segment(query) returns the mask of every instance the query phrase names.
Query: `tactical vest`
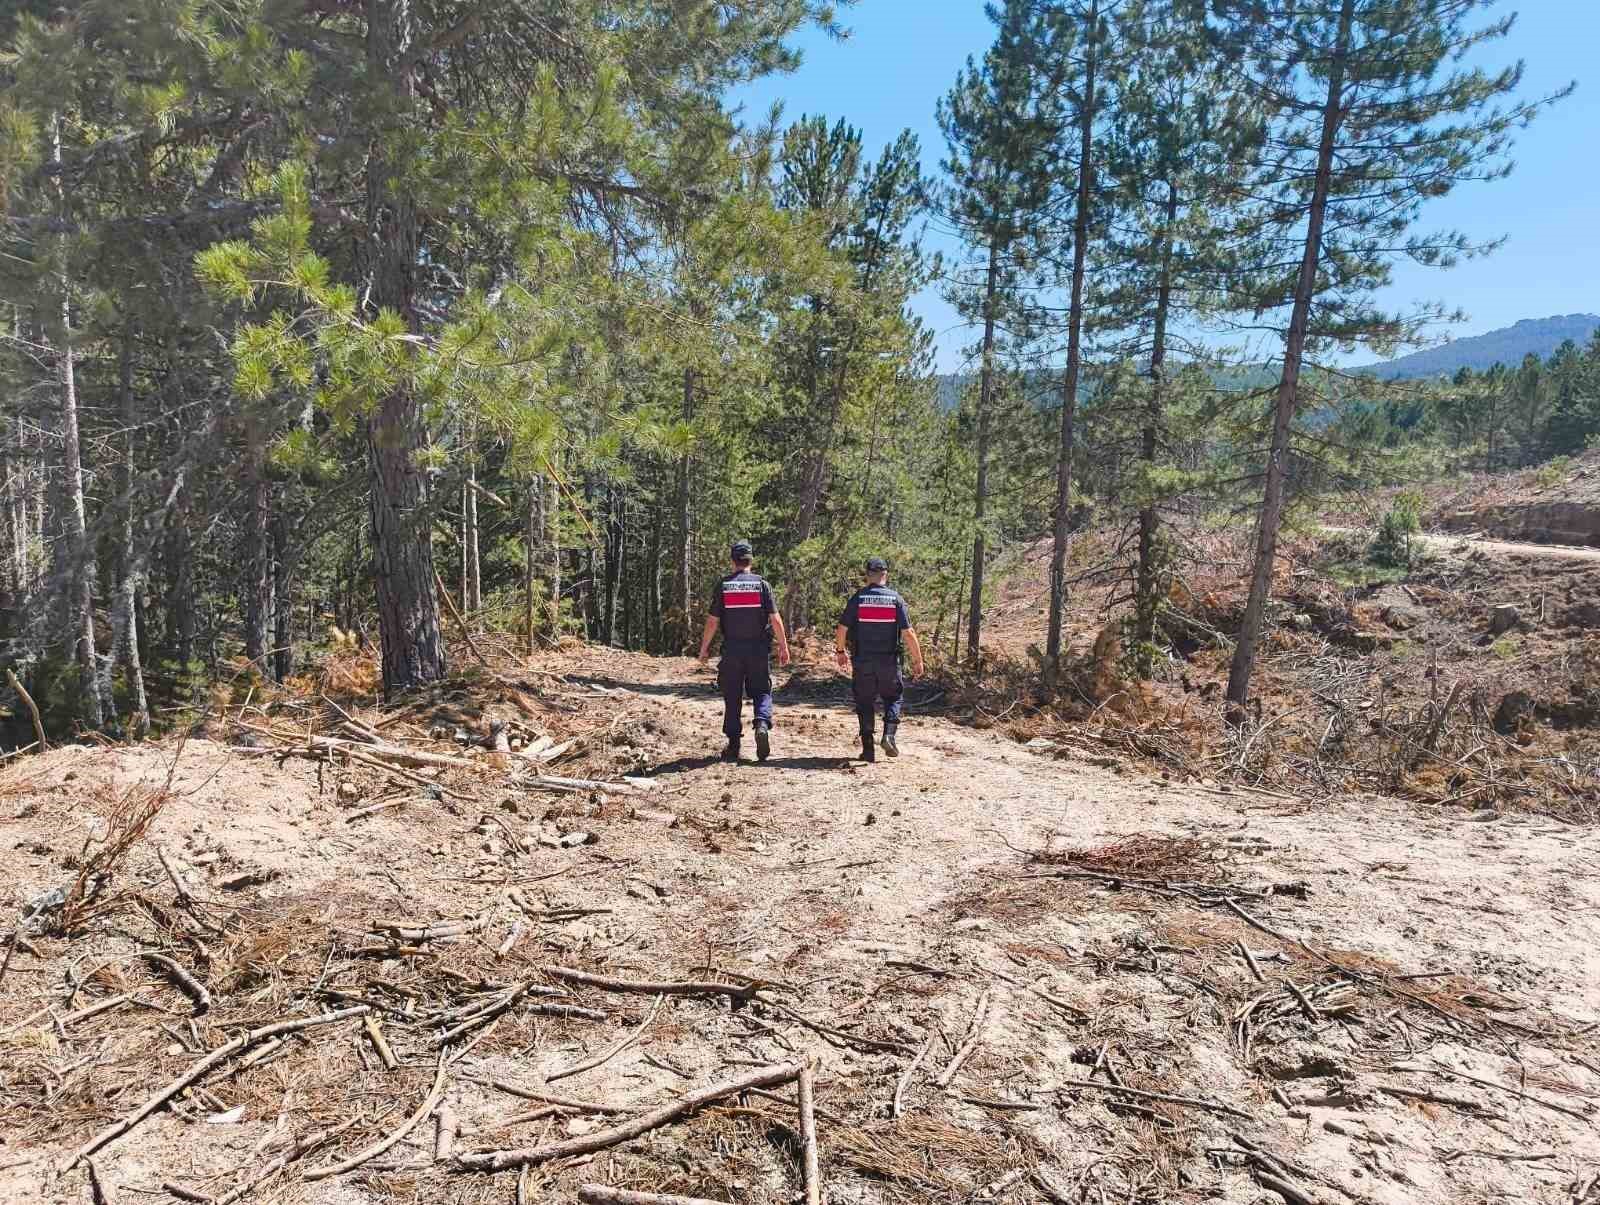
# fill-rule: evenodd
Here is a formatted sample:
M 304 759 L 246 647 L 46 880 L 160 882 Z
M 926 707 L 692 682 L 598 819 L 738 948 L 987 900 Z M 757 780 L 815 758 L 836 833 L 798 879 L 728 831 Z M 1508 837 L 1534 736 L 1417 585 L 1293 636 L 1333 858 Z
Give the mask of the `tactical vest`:
M 722 579 L 718 586 L 722 606 L 721 625 L 725 642 L 746 645 L 768 641 L 768 617 L 763 604 L 768 591 L 767 584 L 760 576 L 748 572 L 741 572 Z
M 855 622 L 850 633 L 852 646 L 857 655 L 878 656 L 899 655 L 901 643 L 899 619 L 904 605 L 899 595 L 888 586 L 868 586 L 859 591 L 855 597 Z

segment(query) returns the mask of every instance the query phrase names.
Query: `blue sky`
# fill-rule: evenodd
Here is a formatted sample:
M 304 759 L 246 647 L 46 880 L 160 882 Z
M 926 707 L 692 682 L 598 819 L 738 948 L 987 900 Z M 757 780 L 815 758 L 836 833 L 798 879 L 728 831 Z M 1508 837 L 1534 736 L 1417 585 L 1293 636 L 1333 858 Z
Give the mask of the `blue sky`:
M 1498 253 L 1444 272 L 1400 264 L 1383 302 L 1393 310 L 1435 300 L 1466 311 L 1467 322 L 1438 331 L 1460 337 L 1506 326 L 1520 319 L 1600 310 L 1600 112 L 1600 0 L 1528 0 L 1522 7 L 1504 2 L 1496 12 L 1520 12 L 1512 35 L 1492 47 L 1487 63 L 1526 62 L 1525 96 L 1543 95 L 1577 79 L 1578 91 L 1520 134 L 1516 151 L 1517 170 L 1508 181 L 1464 187 L 1425 211 L 1424 225 L 1459 228 L 1478 238 L 1508 237 Z M 980 0 L 864 0 L 841 13 L 851 35 L 842 42 L 810 29 L 795 41 L 805 58 L 797 73 L 763 81 L 740 94 L 751 119 L 761 118 L 774 100 L 783 102 L 786 121 L 811 113 L 844 118 L 861 128 L 871 155 L 907 127 L 921 138 L 924 170 L 936 174 L 944 146 L 934 115 L 936 100 L 947 90 L 967 57 L 981 55 L 993 35 Z M 956 371 L 972 335 L 934 289 L 918 298 L 917 309 L 938 336 L 940 371 Z M 925 240 L 931 247 L 950 250 L 950 242 L 934 229 Z

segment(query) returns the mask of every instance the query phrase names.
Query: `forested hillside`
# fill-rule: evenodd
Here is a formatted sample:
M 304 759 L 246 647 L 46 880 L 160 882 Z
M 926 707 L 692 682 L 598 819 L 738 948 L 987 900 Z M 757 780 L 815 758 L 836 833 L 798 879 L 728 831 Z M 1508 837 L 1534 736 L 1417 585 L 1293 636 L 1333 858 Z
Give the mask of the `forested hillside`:
M 1164 532 L 1173 515 L 1247 514 L 1260 533 L 1231 695 L 1244 702 L 1285 508 L 1329 486 L 1395 478 L 1405 451 L 1423 446 L 1493 467 L 1583 443 L 1596 417 L 1594 349 L 1562 350 L 1533 389 L 1529 368 L 1404 395 L 1318 366 L 1324 353 L 1361 346 L 1382 354 L 1430 334 L 1433 313 L 1383 313 L 1372 301 L 1398 251 L 1441 267 L 1477 249 L 1472 236 L 1424 226 L 1427 200 L 1509 168 L 1512 134 L 1556 98 L 1519 93 L 1520 73 L 1450 66 L 1511 33 L 1475 3 L 1219 3 L 1202 12 L 1173 0 L 1009 0 L 938 108 L 942 149 L 903 134 L 872 154 L 847 112 L 757 122 L 734 116 L 739 86 L 794 66 L 793 33 L 837 18 L 826 4 L 377 0 L 233 5 L 211 0 L 12 5 L 0 25 L 0 121 L 4 558 L 0 648 L 55 730 L 139 730 L 204 701 L 207 683 L 291 680 L 328 646 L 372 648 L 391 696 L 447 674 L 444 632 L 453 624 L 535 648 L 568 635 L 653 653 L 687 650 L 731 537 L 750 537 L 792 628 L 828 623 L 864 552 L 881 551 L 951 654 L 978 661 L 994 573 L 1026 538 L 1052 533 L 1051 620 L 1038 671 L 1059 680 L 1074 533 L 1090 518 L 1125 530 L 1131 662 L 1149 673 L 1170 578 L 1187 552 Z M 914 295 L 942 287 L 971 325 L 973 376 L 958 392 L 934 378 Z M 1225 352 L 1233 334 L 1267 329 L 1285 351 L 1266 388 Z M 933 258 L 918 243 L 928 219 L 960 234 L 962 253 Z
M 1482 372 L 1496 365 L 1515 366 L 1531 355 L 1542 360 L 1548 358 L 1568 342 L 1581 346 L 1588 343 L 1600 329 L 1600 317 L 1592 314 L 1573 314 L 1539 319 L 1524 319 L 1511 326 L 1476 336 L 1462 338 L 1369 367 L 1365 370 L 1385 379 L 1411 379 L 1451 376 L 1463 369 Z

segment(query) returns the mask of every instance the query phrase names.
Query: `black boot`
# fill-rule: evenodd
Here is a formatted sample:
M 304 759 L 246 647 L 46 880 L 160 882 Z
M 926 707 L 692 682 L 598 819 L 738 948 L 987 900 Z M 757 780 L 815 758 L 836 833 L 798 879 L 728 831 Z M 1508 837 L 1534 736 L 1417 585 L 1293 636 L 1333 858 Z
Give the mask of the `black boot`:
M 870 733 L 861 733 L 861 760 L 867 763 L 874 763 L 876 759 L 874 736 Z
M 735 763 L 739 760 L 741 743 L 739 738 L 730 738 L 720 756 L 723 762 Z
M 755 728 L 755 742 L 758 760 L 762 762 L 766 761 L 770 755 L 770 729 L 765 723 L 756 723 Z
M 885 723 L 882 741 L 882 747 L 886 755 L 892 758 L 898 756 L 898 749 L 896 741 L 897 725 Z

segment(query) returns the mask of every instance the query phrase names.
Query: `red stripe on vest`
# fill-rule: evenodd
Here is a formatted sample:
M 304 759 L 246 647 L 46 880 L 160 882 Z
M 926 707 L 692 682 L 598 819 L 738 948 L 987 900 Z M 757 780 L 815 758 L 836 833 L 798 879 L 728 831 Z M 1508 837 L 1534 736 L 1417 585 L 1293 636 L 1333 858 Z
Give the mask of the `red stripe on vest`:
M 897 610 L 894 606 L 870 605 L 860 605 L 858 609 L 858 619 L 863 622 L 896 622 L 898 617 Z
M 763 604 L 759 591 L 742 592 L 725 590 L 723 594 L 723 602 L 724 608 L 759 608 Z

